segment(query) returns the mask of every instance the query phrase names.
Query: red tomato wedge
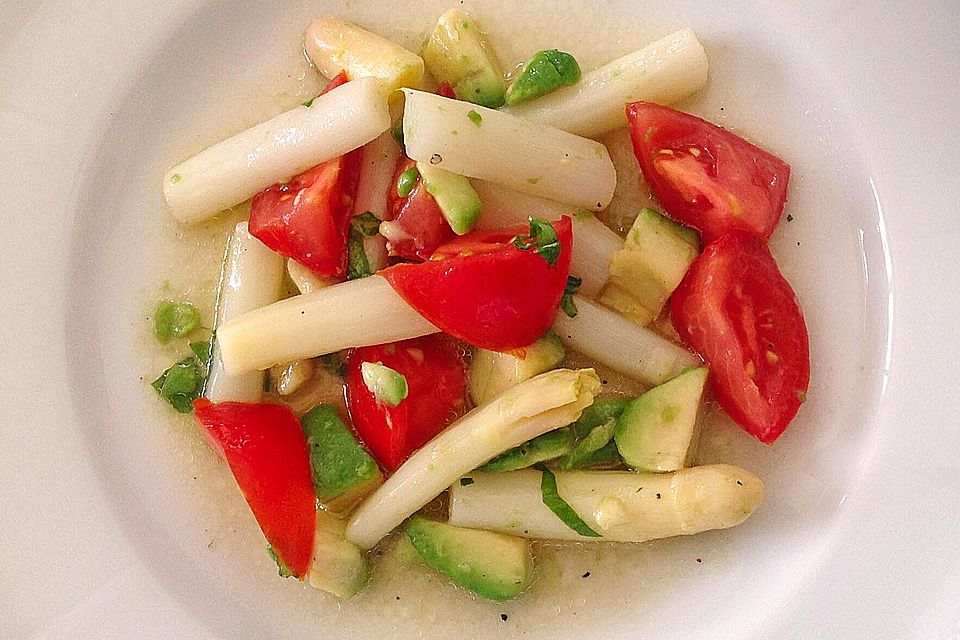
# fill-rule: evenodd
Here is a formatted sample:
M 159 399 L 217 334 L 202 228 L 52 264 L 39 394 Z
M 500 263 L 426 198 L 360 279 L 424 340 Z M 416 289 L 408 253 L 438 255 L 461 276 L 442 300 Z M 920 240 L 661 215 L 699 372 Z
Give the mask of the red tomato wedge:
M 320 275 L 341 277 L 346 274 L 349 223 L 356 191 L 361 157 L 359 149 L 338 158 L 318 165 L 284 183 L 273 185 L 253 197 L 249 221 L 249 232 L 271 249 L 302 264 Z
M 471 345 L 492 350 L 502 351 L 526 347 L 542 336 L 553 323 L 568 278 L 573 241 L 570 218 L 565 216 L 552 224 L 560 245 L 556 262 L 552 265 L 532 248 L 519 249 L 512 240 L 517 236 L 526 237 L 530 230 L 520 228 L 487 232 L 472 232 L 439 247 L 427 263 L 395 265 L 381 272 L 397 293 L 417 311 L 443 331 Z
M 652 103 L 636 102 L 626 107 L 635 154 L 648 185 L 670 217 L 701 232 L 704 242 L 709 242 L 734 229 L 748 230 L 767 240 L 779 222 L 786 197 L 790 168 L 785 162 L 739 137 L 713 124 L 691 115 Z
M 346 388 L 350 415 L 357 433 L 381 465 L 389 471 L 394 471 L 415 451 L 436 435 L 459 416 L 465 407 L 466 378 L 462 347 L 454 340 L 441 334 L 434 335 L 388 344 L 353 349 L 347 358 Z M 379 362 L 405 376 L 409 395 L 395 407 L 388 406 L 378 400 L 362 381 L 361 368 L 363 362 Z
M 390 254 L 409 260 L 427 260 L 440 245 L 456 236 L 445 219 L 433 196 L 427 192 L 419 176 L 413 189 L 407 197 L 398 196 L 396 185 L 402 173 L 416 166 L 416 162 L 402 155 L 396 169 L 387 198 L 387 211 L 391 220 L 381 226 L 381 232 L 387 239 L 387 246 Z
M 438 84 L 437 93 L 440 96 L 452 99 L 458 99 L 457 95 L 453 88 L 448 82 L 443 81 Z
M 810 377 L 809 342 L 805 322 L 795 294 L 779 270 L 765 243 L 749 232 L 734 231 L 707 245 L 672 296 L 671 306 L 672 322 L 684 343 L 696 350 L 710 365 L 710 381 L 717 399 L 730 416 L 748 432 L 766 444 L 775 441 L 794 418 L 806 396 Z
M 269 248 L 304 265 L 320 275 L 342 277 L 346 274 L 349 224 L 357 188 L 362 151 L 358 149 L 343 156 L 318 165 L 294 177 L 290 181 L 273 185 L 255 196 L 252 201 L 249 222 L 249 231 Z M 326 93 L 348 81 L 345 70 L 331 80 L 321 93 Z
M 298 420 L 290 409 L 282 405 L 232 402 L 212 403 L 204 398 L 194 401 L 195 416 L 207 434 L 222 452 L 263 533 L 277 555 L 295 576 L 302 579 L 310 567 L 316 523 L 316 501 L 307 446 Z

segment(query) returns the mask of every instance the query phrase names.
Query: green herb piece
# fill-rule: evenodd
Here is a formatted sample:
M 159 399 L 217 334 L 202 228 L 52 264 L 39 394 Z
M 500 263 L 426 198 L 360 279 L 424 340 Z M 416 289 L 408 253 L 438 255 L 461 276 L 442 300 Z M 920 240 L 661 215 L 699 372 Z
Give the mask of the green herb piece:
M 193 401 L 201 396 L 205 382 L 205 373 L 206 367 L 201 365 L 195 357 L 188 357 L 177 362 L 162 373 L 160 377 L 153 381 L 151 385 L 161 397 L 165 399 L 180 413 L 190 413 L 193 409 L 192 405 Z
M 314 102 L 315 98 L 312 98 L 307 101 L 302 103 L 302 107 L 310 108 Z
M 504 452 L 481 466 L 478 470 L 486 472 L 506 472 L 526 468 L 545 461 L 554 459 L 571 452 L 573 444 L 573 435 L 571 430 L 565 427 L 545 433 L 519 446 Z
M 412 167 L 402 172 L 397 181 L 396 190 L 398 197 L 408 197 L 415 187 L 419 176 L 419 172 L 416 167 Z
M 376 399 L 391 407 L 397 407 L 408 395 L 408 385 L 405 377 L 400 373 L 378 362 L 362 362 L 361 367 L 361 373 L 364 384 Z
M 170 178 L 170 182 L 173 184 L 177 184 L 182 180 L 182 176 L 178 173 L 173 173 Z
M 572 296 L 578 293 L 582 283 L 582 279 L 575 276 L 568 276 L 567 281 L 561 301 L 560 307 L 567 316 L 571 318 L 576 317 L 578 311 L 574 302 Z
M 479 128 L 482 124 L 482 115 L 474 110 L 470 110 L 467 114 L 468 119 L 475 125 Z
M 616 418 L 611 418 L 602 424 L 594 428 L 574 446 L 571 452 L 563 461 L 561 468 L 565 470 L 580 468 L 589 464 L 594 460 L 594 455 L 612 441 L 617 423 Z
M 194 342 L 188 343 L 191 350 L 196 356 L 200 363 L 205 366 L 209 364 L 212 353 L 212 338 L 211 340 Z
M 348 242 L 348 265 L 347 276 L 348 280 L 366 277 L 373 274 L 364 246 L 364 237 L 370 237 L 377 234 L 380 222 L 371 212 L 365 212 L 352 218 L 349 231 Z
M 290 577 L 294 577 L 294 575 L 287 565 L 281 560 L 275 551 L 272 546 L 268 546 L 267 551 L 270 556 L 278 566 L 278 572 L 280 576 L 285 578 Z
M 462 477 L 459 481 L 460 485 L 463 486 L 469 486 L 473 484 L 475 482 L 473 478 L 469 477 Z
M 546 260 L 549 266 L 554 266 L 559 258 L 562 248 L 555 230 L 551 223 L 543 219 L 535 217 L 529 217 L 530 231 L 529 236 L 518 236 L 513 239 L 514 246 L 522 251 L 532 250 Z
M 542 472 L 541 483 L 541 497 L 544 504 L 565 524 L 580 535 L 587 537 L 602 537 L 590 527 L 560 495 L 559 497 L 555 475 L 546 467 L 538 464 L 537 468 Z
M 341 377 L 345 377 L 346 371 L 346 362 L 342 357 L 340 352 L 334 352 L 317 358 L 319 365 L 332 374 Z
M 532 185 L 535 185 L 539 182 L 540 178 L 536 178 L 532 177 L 527 179 L 527 182 Z
M 357 230 L 365 237 L 371 237 L 377 234 L 379 230 L 380 221 L 372 212 L 368 211 L 354 216 L 351 220 L 351 227 Z
M 405 153 L 405 146 L 403 128 L 403 122 L 401 118 L 391 129 L 391 132 L 394 138 L 401 147 L 403 147 Z
M 581 70 L 575 58 L 570 54 L 556 50 L 545 50 L 534 54 L 524 66 L 521 72 L 507 90 L 506 95 L 506 105 L 515 105 L 544 95 L 561 87 L 577 83 L 581 76 Z
M 154 313 L 154 334 L 161 343 L 166 343 L 173 339 L 188 335 L 200 325 L 200 314 L 197 308 L 189 302 L 175 302 L 168 300 L 162 300 Z

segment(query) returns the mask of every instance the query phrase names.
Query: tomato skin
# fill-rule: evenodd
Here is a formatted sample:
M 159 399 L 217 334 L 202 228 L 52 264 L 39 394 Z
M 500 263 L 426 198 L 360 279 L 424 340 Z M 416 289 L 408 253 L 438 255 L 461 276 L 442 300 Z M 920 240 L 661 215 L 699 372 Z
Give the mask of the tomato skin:
M 414 188 L 408 196 L 402 197 L 397 194 L 396 186 L 401 174 L 407 170 L 416 167 L 416 162 L 402 155 L 397 166 L 387 199 L 387 210 L 390 220 L 380 228 L 387 240 L 389 254 L 409 260 L 423 261 L 428 259 L 438 247 L 456 236 L 445 219 L 433 196 L 427 192 L 419 175 Z
M 310 568 L 316 523 L 316 501 L 307 446 L 299 421 L 290 409 L 282 405 L 232 402 L 212 403 L 204 397 L 194 402 L 195 416 L 206 433 L 224 455 L 243 494 L 261 529 L 277 555 L 288 567 L 295 576 L 302 579 Z
M 451 85 L 447 82 L 443 81 L 438 84 L 437 93 L 440 96 L 452 99 L 458 99 L 455 91 Z
M 346 275 L 348 232 L 353 203 L 356 193 L 361 157 L 359 149 L 316 166 L 294 177 L 288 182 L 274 185 L 256 195 L 252 200 L 249 224 L 249 232 L 271 249 L 304 265 L 319 275 L 341 277 Z
M 720 404 L 741 427 L 764 443 L 773 443 L 794 418 L 806 396 L 810 377 L 809 340 L 802 312 L 794 292 L 779 270 L 765 243 L 749 232 L 733 231 L 706 246 L 672 296 L 671 305 L 672 322 L 684 343 L 698 352 L 710 366 L 711 386 Z
M 471 345 L 491 350 L 504 351 L 526 347 L 543 335 L 553 323 L 567 280 L 573 243 L 570 217 L 565 216 L 552 224 L 562 247 L 556 264 L 550 267 L 545 259 L 531 250 L 520 250 L 509 240 L 518 235 L 526 235 L 530 230 L 519 229 L 490 232 L 472 232 L 438 248 L 431 260 L 425 263 L 396 265 L 381 272 L 397 293 L 422 315 L 443 331 Z
M 400 342 L 352 349 L 347 359 L 346 390 L 350 415 L 357 433 L 380 464 L 389 471 L 394 471 L 413 453 L 452 422 L 465 409 L 466 376 L 462 347 L 455 341 L 441 333 Z M 362 381 L 361 362 L 379 362 L 403 374 L 408 383 L 408 396 L 395 407 L 390 407 L 378 401 Z
M 748 230 L 767 240 L 779 223 L 786 197 L 791 167 L 782 160 L 718 126 L 691 115 L 653 103 L 637 102 L 626 106 L 635 154 L 644 176 L 654 195 L 670 217 L 701 232 L 704 242 L 709 242 L 734 229 Z

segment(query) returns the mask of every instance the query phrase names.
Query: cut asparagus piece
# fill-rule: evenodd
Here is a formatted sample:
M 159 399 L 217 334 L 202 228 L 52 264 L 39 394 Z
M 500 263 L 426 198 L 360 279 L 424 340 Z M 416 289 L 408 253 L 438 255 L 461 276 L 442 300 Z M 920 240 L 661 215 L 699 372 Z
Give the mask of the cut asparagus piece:
M 573 471 L 556 473 L 558 493 L 600 537 L 581 536 L 572 530 L 545 505 L 541 498 L 541 473 L 532 469 L 503 473 L 470 473 L 471 483 L 454 482 L 450 494 L 450 523 L 458 526 L 479 528 L 532 538 L 569 540 L 637 542 L 731 527 L 744 521 L 761 504 L 764 484 L 752 473 L 730 465 L 718 464 L 684 469 L 675 472 L 659 474 L 622 471 Z
M 388 40 L 334 16 L 328 16 L 313 20 L 304 33 L 305 53 L 325 77 L 333 78 L 344 70 L 351 80 L 372 76 L 378 80 L 381 92 L 385 96 L 402 87 L 419 87 L 424 73 L 424 62 L 419 56 Z
M 579 314 L 573 319 L 560 312 L 556 317 L 553 328 L 565 345 L 636 380 L 653 385 L 661 384 L 674 377 L 688 367 L 698 366 L 700 362 L 693 354 L 645 327 L 640 327 L 622 316 L 576 294 L 573 298 Z

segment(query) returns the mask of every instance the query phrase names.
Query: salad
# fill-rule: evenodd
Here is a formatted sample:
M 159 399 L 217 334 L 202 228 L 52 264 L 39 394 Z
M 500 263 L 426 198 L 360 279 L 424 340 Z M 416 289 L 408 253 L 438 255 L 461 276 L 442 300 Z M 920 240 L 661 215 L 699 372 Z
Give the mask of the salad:
M 454 9 L 442 15 L 418 54 L 334 16 L 317 19 L 305 30 L 305 53 L 329 83 L 316 98 L 196 154 L 168 171 L 162 182 L 170 211 L 181 224 L 196 223 L 249 200 L 249 216 L 227 237 L 213 330 L 205 334 L 198 309 L 188 301 L 163 300 L 152 317 L 157 341 L 184 341 L 184 356 L 152 382 L 157 394 L 179 412 L 193 414 L 204 437 L 226 462 L 264 535 L 279 572 L 345 599 L 363 590 L 370 576 L 370 551 L 396 533 L 424 563 L 480 597 L 507 601 L 531 587 L 536 572 L 531 540 L 639 542 L 736 526 L 758 509 L 765 489 L 754 473 L 728 464 L 692 465 L 705 399 L 712 397 L 749 435 L 771 445 L 792 422 L 805 398 L 810 376 L 808 336 L 799 304 L 767 246 L 785 205 L 790 169 L 782 160 L 729 131 L 667 106 L 698 91 L 708 79 L 706 53 L 692 31 L 686 28 L 586 73 L 570 53 L 540 50 L 507 76 L 476 17 Z M 624 236 L 602 222 L 618 181 L 608 149 L 594 138 L 628 127 L 639 169 L 660 207 L 640 210 Z M 597 370 L 616 372 L 646 389 L 639 396 L 607 392 Z M 595 366 L 567 367 L 573 354 Z

